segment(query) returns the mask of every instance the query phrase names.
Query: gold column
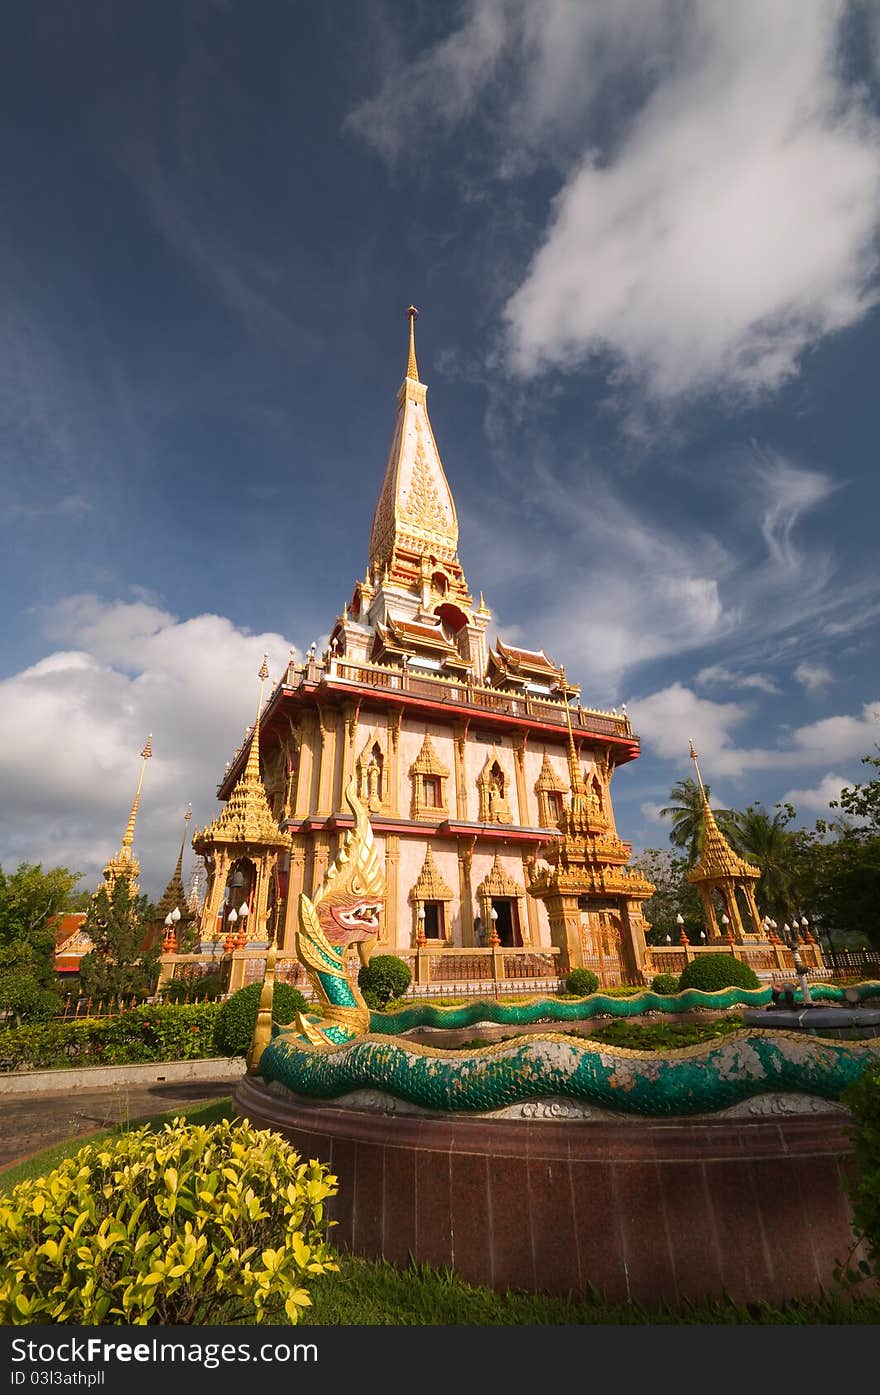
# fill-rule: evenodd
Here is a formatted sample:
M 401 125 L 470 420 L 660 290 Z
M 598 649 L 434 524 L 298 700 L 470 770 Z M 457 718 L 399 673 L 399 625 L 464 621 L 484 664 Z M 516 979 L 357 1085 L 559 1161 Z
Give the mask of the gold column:
M 354 773 L 356 754 L 356 741 L 360 706 L 359 702 L 346 703 L 343 710 L 345 737 L 343 752 L 342 791 L 343 796 Z M 342 807 L 342 798 L 339 805 Z
M 739 908 L 731 884 L 725 883 L 720 888 L 727 914 L 731 923 L 730 929 L 737 939 L 741 939 L 743 934 L 743 928 Z
M 273 855 L 265 852 L 261 857 L 255 859 L 256 884 L 254 894 L 254 903 L 248 926 L 248 939 L 267 939 L 269 935 L 267 920 L 268 897 L 272 867 Z
M 538 946 L 540 939 L 540 933 L 537 906 L 535 899 L 528 891 L 533 858 L 527 853 L 523 853 L 522 857 L 523 873 L 523 883 L 526 889 L 525 899 L 528 928 L 527 936 L 522 926 L 524 944 Z
M 520 825 L 531 825 L 531 820 L 529 812 L 527 790 L 525 780 L 525 755 L 527 740 L 527 733 L 513 735 L 514 767 Z
M 320 728 L 320 766 L 318 786 L 318 801 L 316 813 L 327 816 L 334 812 L 333 803 L 333 778 L 335 771 L 336 741 L 338 714 L 332 709 L 324 707 L 318 709 Z
M 743 888 L 749 908 L 754 933 L 765 936 L 755 898 L 754 885 L 750 882 Z
M 468 799 L 465 758 L 468 723 L 458 723 L 453 728 L 455 747 L 456 810 L 457 817 L 461 820 L 468 820 Z
M 465 841 L 459 841 L 458 850 L 460 895 L 461 931 L 462 947 L 474 947 L 473 893 L 472 892 L 472 859 L 475 839 Z
M 563 976 L 575 968 L 582 967 L 581 924 L 577 894 L 553 891 L 544 898 L 547 908 L 552 944 L 560 949 L 559 964 L 560 972 Z
M 299 768 L 296 786 L 295 813 L 294 818 L 301 819 L 307 817 L 315 807 L 313 796 L 313 788 L 316 766 L 315 754 L 318 743 L 317 733 L 318 729 L 317 717 L 314 712 L 308 712 L 303 715 L 301 724 L 302 738 L 300 752 Z
M 320 885 L 327 870 L 330 861 L 329 834 L 319 831 L 314 834 L 314 841 L 311 859 L 311 865 L 309 869 L 311 885 L 311 897 Z
M 293 835 L 290 857 L 290 867 L 285 922 L 281 943 L 281 948 L 292 951 L 295 947 L 295 936 L 298 925 L 298 911 L 299 897 L 304 888 L 306 853 L 306 835 Z
M 400 839 L 398 835 L 389 834 L 386 838 L 385 855 L 386 889 L 386 899 L 381 921 L 379 939 L 382 944 L 397 948 L 398 898 L 398 878 Z
M 200 939 L 212 943 L 216 936 L 218 914 L 222 905 L 229 865 L 228 854 L 218 850 L 215 854 L 215 864 L 210 885 L 202 911 L 200 930 Z
M 622 947 L 628 968 L 636 977 L 636 981 L 645 979 L 646 944 L 645 935 L 645 922 L 639 901 L 625 901 L 621 903 L 622 937 Z
M 399 782 L 399 742 L 402 719 L 402 713 L 400 709 L 389 712 L 388 721 L 389 743 L 388 747 L 389 765 L 389 786 L 387 798 L 390 815 L 399 817 L 399 803 L 400 799 Z
M 699 892 L 707 922 L 710 938 L 715 939 L 720 938 L 720 928 L 717 921 L 714 904 L 710 890 L 703 885 L 699 885 Z

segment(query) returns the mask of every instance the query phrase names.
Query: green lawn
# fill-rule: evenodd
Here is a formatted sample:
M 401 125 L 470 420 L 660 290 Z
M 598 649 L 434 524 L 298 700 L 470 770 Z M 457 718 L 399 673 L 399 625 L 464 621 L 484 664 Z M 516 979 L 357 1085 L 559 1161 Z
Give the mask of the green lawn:
M 319 1277 L 310 1286 L 315 1305 L 304 1314 L 304 1326 L 543 1325 L 680 1325 L 684 1324 L 763 1325 L 795 1324 L 806 1325 L 880 1324 L 880 1295 L 851 1301 L 832 1295 L 818 1302 L 795 1301 L 777 1308 L 765 1303 L 740 1306 L 728 1301 L 688 1306 L 680 1311 L 606 1303 L 599 1294 L 565 1299 L 518 1292 L 503 1294 L 464 1283 L 452 1270 L 436 1270 L 414 1262 L 402 1271 L 387 1263 L 346 1256 L 340 1260 L 340 1272 Z M 0 1174 L 0 1192 L 9 1192 L 20 1180 L 41 1175 L 88 1142 L 111 1137 L 146 1124 L 157 1128 L 181 1114 L 194 1123 L 210 1123 L 232 1115 L 231 1099 L 227 1097 L 196 1107 L 171 1111 L 131 1125 L 122 1124 L 58 1144 Z M 273 1322 L 287 1324 L 283 1312 L 272 1317 Z

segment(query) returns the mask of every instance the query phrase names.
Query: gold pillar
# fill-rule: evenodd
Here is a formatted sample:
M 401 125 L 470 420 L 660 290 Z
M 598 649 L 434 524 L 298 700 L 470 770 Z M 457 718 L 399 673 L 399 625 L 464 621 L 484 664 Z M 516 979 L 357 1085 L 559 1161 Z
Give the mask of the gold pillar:
M 637 981 L 645 978 L 646 945 L 645 934 L 645 922 L 639 901 L 628 900 L 621 903 L 621 915 L 622 929 L 621 944 L 629 971 Z
M 535 898 L 528 893 L 533 858 L 527 853 L 523 853 L 522 857 L 523 875 L 523 883 L 526 889 L 525 899 L 526 903 L 527 931 L 525 925 L 521 925 L 524 945 L 537 946 L 540 940 L 540 935 L 537 905 Z
M 717 920 L 711 890 L 703 884 L 699 884 L 698 889 L 705 913 L 710 938 L 719 940 L 721 933 Z
M 741 940 L 743 933 L 743 929 L 739 907 L 736 900 L 732 883 L 726 882 L 719 887 L 725 906 L 726 912 L 730 921 L 730 928 L 736 939 Z
M 342 796 L 354 774 L 356 755 L 356 743 L 360 702 L 346 703 L 343 709 L 345 738 L 343 747 L 342 788 Z M 340 799 L 340 807 L 342 807 L 342 799 Z
M 463 947 L 474 947 L 474 930 L 472 878 L 472 858 L 475 839 L 464 842 L 459 841 L 458 850 L 461 929 L 461 942 Z M 483 941 L 488 944 L 488 937 Z
M 553 891 L 544 898 L 547 907 L 552 945 L 560 949 L 559 962 L 560 974 L 564 976 L 575 968 L 583 966 L 580 929 L 581 923 L 577 894 Z
M 468 820 L 468 797 L 465 758 L 468 724 L 457 724 L 453 727 L 455 750 L 456 810 L 457 818 L 461 820 Z
M 513 735 L 514 768 L 519 820 L 520 825 L 530 825 L 531 821 L 528 804 L 528 797 L 525 779 L 525 755 L 527 740 L 527 733 Z
M 398 921 L 398 879 L 400 840 L 398 835 L 389 834 L 385 839 L 386 898 L 380 924 L 379 941 L 384 945 L 398 947 L 397 935 Z
M 765 935 L 758 910 L 755 897 L 755 889 L 752 883 L 748 881 L 743 888 L 752 921 L 753 932 L 762 936 Z
M 327 816 L 333 812 L 333 778 L 335 770 L 336 742 L 338 715 L 332 708 L 318 708 L 320 728 L 320 767 L 318 785 L 318 801 L 316 813 Z
M 306 852 L 306 836 L 293 834 L 290 858 L 290 866 L 285 921 L 281 943 L 281 948 L 292 951 L 295 947 L 295 936 L 298 925 L 298 913 L 299 897 L 304 888 Z
M 295 818 L 300 819 L 307 817 L 316 806 L 313 788 L 317 763 L 315 758 L 318 741 L 317 733 L 318 729 L 317 718 L 315 712 L 308 712 L 303 715 L 301 724 L 302 738 L 300 750 L 299 770 L 296 785 Z
M 216 851 L 214 868 L 211 881 L 202 911 L 200 930 L 200 939 L 209 942 L 214 942 L 217 932 L 217 919 L 223 900 L 229 868 L 228 855 L 222 851 Z
M 312 851 L 310 872 L 311 888 L 312 897 L 320 885 L 327 870 L 330 861 L 329 834 L 319 831 L 314 834 L 314 841 Z
M 388 722 L 389 741 L 388 746 L 389 774 L 389 785 L 387 795 L 387 800 L 390 814 L 395 817 L 399 816 L 400 793 L 399 784 L 399 742 L 402 718 L 402 712 L 398 709 L 389 713 Z

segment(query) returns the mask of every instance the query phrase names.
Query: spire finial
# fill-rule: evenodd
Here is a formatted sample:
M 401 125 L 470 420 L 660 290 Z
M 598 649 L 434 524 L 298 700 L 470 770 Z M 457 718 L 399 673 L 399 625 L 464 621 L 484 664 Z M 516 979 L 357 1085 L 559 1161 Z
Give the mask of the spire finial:
M 690 757 L 694 762 L 697 779 L 703 800 L 704 804 L 708 806 L 708 802 L 699 767 L 697 754 L 693 740 L 691 738 L 690 743 Z
M 262 664 L 258 674 L 260 681 L 260 691 L 255 722 L 253 727 L 246 769 L 249 776 L 259 780 L 259 754 L 260 718 L 263 702 L 263 693 L 265 682 L 269 675 L 268 664 L 268 654 L 264 652 Z
M 409 318 L 409 353 L 406 374 L 407 378 L 419 381 L 419 377 L 415 346 L 414 323 L 420 311 L 411 303 L 406 312 Z
M 152 757 L 151 740 L 152 736 L 151 732 L 143 749 L 140 754 L 143 763 L 131 811 L 122 842 L 122 851 L 130 850 L 133 844 L 135 822 L 139 804 L 139 799 L 147 761 Z

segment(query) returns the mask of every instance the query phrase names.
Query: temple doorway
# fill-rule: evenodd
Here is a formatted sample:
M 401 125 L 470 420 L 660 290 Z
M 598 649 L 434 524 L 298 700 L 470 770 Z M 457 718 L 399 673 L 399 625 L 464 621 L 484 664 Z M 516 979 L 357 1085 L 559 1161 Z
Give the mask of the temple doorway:
M 497 913 L 497 921 L 493 916 L 495 930 L 500 941 L 501 946 L 510 948 L 522 946 L 522 942 L 517 901 L 513 898 L 496 898 L 492 897 L 492 910 Z

